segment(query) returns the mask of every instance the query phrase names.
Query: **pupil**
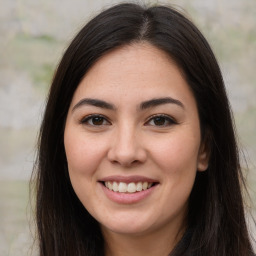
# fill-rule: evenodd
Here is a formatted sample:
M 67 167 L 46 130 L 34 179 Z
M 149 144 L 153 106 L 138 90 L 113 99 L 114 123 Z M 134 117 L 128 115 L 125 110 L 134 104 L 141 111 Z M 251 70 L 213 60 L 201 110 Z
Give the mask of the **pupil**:
M 102 125 L 103 123 L 103 118 L 101 117 L 94 117 L 92 120 L 93 124 L 96 125 Z
M 163 117 L 156 117 L 154 120 L 154 124 L 157 125 L 164 125 L 165 123 L 165 118 Z

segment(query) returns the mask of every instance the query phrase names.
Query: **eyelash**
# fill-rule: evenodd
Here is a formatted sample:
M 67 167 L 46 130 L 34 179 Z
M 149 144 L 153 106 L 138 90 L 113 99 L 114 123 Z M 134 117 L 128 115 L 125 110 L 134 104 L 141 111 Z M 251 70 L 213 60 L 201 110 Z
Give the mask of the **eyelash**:
M 109 125 L 111 124 L 105 116 L 97 114 L 94 114 L 87 116 L 83 118 L 82 119 L 80 122 L 80 123 L 85 125 L 96 126 Z M 98 124 L 96 124 L 90 123 L 90 121 L 92 122 L 94 118 L 95 119 L 98 118 L 105 123 Z M 106 122 L 108 123 L 106 125 L 105 121 Z
M 177 124 L 177 121 L 171 117 L 167 115 L 163 114 L 152 115 L 146 122 L 145 125 L 148 126 L 165 127 L 166 127 Z M 106 125 L 111 125 L 111 123 L 105 116 L 97 114 L 92 114 L 81 119 L 80 123 L 84 125 L 89 125 L 94 127 Z M 160 118 L 159 122 L 164 121 L 164 123 L 159 125 L 156 125 L 156 123 L 152 124 L 149 123 L 152 122 L 156 122 L 158 117 L 158 119 Z M 95 118 L 98 118 L 100 122 L 99 124 L 92 123 L 93 121 L 93 119 L 97 119 Z
M 156 115 L 151 116 L 147 122 L 146 121 L 146 125 L 150 125 L 148 124 L 152 121 L 156 121 L 157 118 L 161 118 L 162 120 L 160 121 L 164 121 L 164 124 L 157 125 L 155 124 L 151 126 L 162 127 L 166 127 L 177 124 L 177 121 L 173 118 L 167 115 L 163 114 L 158 114 Z

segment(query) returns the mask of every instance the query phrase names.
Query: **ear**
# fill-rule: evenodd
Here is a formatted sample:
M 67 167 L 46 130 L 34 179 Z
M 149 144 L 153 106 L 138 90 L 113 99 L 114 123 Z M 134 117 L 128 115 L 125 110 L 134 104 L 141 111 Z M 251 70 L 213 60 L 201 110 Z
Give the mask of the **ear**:
M 197 163 L 197 170 L 201 172 L 206 171 L 208 167 L 209 163 L 210 155 L 210 135 L 209 131 L 207 131 L 204 137 L 204 138 L 201 143 L 198 156 Z

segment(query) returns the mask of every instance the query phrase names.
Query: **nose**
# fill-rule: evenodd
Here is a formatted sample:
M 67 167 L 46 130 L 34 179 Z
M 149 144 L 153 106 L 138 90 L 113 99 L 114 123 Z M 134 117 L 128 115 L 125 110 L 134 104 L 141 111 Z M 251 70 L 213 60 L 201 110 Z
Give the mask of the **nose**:
M 128 167 L 142 163 L 146 161 L 147 154 L 141 139 L 138 134 L 133 127 L 125 126 L 122 128 L 117 129 L 115 133 L 113 135 L 111 146 L 108 152 L 108 159 L 113 163 L 119 164 L 124 167 Z

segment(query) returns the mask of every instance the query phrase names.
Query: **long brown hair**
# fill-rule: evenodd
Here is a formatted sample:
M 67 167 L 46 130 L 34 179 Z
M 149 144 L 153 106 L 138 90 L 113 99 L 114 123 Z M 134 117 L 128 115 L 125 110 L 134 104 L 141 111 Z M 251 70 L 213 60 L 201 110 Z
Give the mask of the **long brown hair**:
M 77 86 L 88 70 L 98 59 L 109 51 L 120 46 L 141 41 L 146 41 L 167 53 L 176 63 L 180 68 L 196 99 L 199 113 L 203 139 L 207 140 L 211 155 L 208 171 L 198 173 L 189 201 L 188 227 L 184 236 L 170 255 L 175 256 L 187 255 L 192 256 L 248 256 L 252 254 L 252 249 L 245 221 L 243 199 L 241 193 L 241 187 L 244 183 L 234 131 L 232 117 L 220 69 L 212 51 L 206 40 L 192 22 L 173 8 L 164 6 L 156 6 L 146 7 L 135 4 L 119 4 L 102 12 L 83 27 L 68 47 L 58 67 L 51 86 L 39 137 L 38 157 L 34 172 L 36 184 L 36 215 L 40 256 L 83 256 L 104 255 L 104 243 L 98 223 L 94 219 L 87 211 L 77 197 L 73 189 L 69 178 L 63 140 L 65 122 L 70 103 Z

